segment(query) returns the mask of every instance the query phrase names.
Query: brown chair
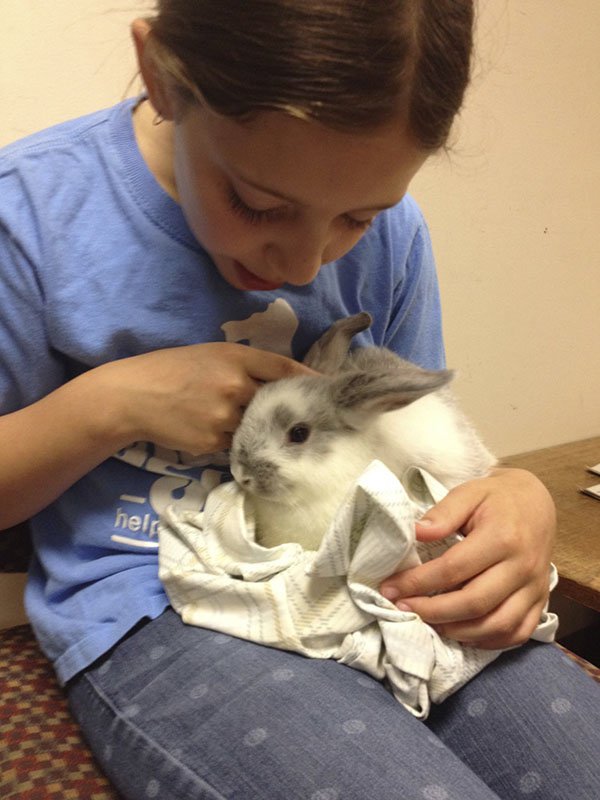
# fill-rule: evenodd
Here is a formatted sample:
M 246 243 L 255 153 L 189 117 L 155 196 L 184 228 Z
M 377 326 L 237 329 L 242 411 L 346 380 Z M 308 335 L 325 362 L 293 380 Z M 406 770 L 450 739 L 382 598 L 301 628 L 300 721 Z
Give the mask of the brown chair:
M 119 800 L 119 796 L 100 771 L 69 712 L 65 696 L 57 682 L 52 667 L 40 650 L 29 625 L 20 625 L 0 631 L 0 799 L 9 800 Z M 0 573 L 25 572 L 31 550 L 27 526 L 20 526 L 13 530 L 0 532 Z

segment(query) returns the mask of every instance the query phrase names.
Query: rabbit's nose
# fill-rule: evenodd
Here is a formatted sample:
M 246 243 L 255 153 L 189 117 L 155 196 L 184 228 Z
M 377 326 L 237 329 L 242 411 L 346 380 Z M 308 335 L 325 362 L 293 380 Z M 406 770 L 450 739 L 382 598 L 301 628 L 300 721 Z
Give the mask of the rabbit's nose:
M 253 480 L 252 476 L 247 473 L 245 469 L 239 466 L 235 466 L 237 467 L 232 468 L 232 473 L 234 478 L 240 487 L 245 490 L 249 491 L 252 490 Z
M 247 486 L 250 479 L 243 468 L 237 463 L 231 463 L 231 472 L 235 481 L 241 486 Z

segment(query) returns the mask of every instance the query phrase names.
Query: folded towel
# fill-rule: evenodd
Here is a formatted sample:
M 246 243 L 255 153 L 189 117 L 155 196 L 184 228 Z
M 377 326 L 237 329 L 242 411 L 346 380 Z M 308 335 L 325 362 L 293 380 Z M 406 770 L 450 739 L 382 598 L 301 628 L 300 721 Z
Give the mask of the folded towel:
M 315 658 L 332 658 L 387 682 L 397 700 L 419 718 L 427 717 L 431 702 L 440 703 L 498 656 L 499 652 L 467 647 L 443 637 L 412 612 L 401 612 L 377 590 L 380 582 L 392 573 L 437 557 L 460 539 L 459 535 L 429 544 L 415 542 L 415 520 L 447 493 L 437 481 L 422 470 L 410 467 L 401 481 L 380 462 L 375 460 L 354 483 L 317 551 L 306 551 L 296 542 L 265 549 L 255 541 L 255 524 L 240 487 L 231 481 L 211 490 L 203 513 L 168 509 L 159 526 L 159 573 L 173 606 L 186 622 L 270 646 L 293 651 Z M 545 610 L 533 639 L 552 642 L 558 625 L 557 616 Z M 551 589 L 557 584 L 556 569 L 552 567 L 550 577 Z

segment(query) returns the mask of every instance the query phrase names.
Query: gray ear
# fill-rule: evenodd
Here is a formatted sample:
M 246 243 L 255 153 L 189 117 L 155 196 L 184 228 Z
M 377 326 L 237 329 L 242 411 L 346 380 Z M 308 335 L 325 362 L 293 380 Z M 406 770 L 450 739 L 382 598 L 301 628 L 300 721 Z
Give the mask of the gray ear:
M 302 362 L 312 368 L 325 374 L 333 374 L 339 370 L 348 354 L 350 343 L 354 335 L 369 328 L 372 322 L 371 316 L 366 312 L 361 313 L 339 320 L 330 327 L 312 346 Z
M 335 405 L 340 411 L 359 415 L 360 419 L 366 415 L 383 413 L 403 407 L 440 388 L 451 381 L 454 373 L 449 370 L 429 371 L 400 358 L 389 351 L 377 348 L 366 348 L 357 351 L 351 367 L 332 380 L 332 389 Z

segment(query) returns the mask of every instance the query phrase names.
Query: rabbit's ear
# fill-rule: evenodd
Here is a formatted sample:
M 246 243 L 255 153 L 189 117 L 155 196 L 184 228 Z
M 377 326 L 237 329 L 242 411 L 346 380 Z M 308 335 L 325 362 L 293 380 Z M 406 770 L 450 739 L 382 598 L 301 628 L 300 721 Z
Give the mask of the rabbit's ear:
M 332 382 L 332 389 L 335 404 L 339 411 L 346 415 L 359 414 L 357 422 L 366 415 L 374 415 L 401 408 L 438 389 L 450 382 L 454 373 L 449 370 L 429 371 L 407 362 L 398 359 L 398 363 L 394 365 L 385 358 L 384 363 L 369 365 L 362 369 L 358 368 L 352 369 L 334 378 Z
M 372 320 L 371 316 L 366 312 L 361 313 L 339 320 L 330 327 L 312 346 L 302 362 L 312 368 L 325 374 L 335 374 L 339 369 L 347 356 L 351 341 L 354 335 L 370 327 Z

